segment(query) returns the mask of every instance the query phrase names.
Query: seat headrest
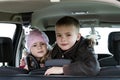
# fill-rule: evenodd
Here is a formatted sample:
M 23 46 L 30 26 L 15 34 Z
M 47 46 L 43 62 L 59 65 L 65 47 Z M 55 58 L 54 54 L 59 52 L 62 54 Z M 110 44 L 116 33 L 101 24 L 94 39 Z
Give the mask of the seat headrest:
M 0 37 L 0 62 L 10 62 L 12 60 L 13 54 L 12 56 L 13 50 L 13 46 L 11 38 L 5 37 Z
M 120 31 L 116 31 L 118 32 L 111 32 L 108 37 L 108 47 L 109 51 L 113 54 L 114 57 L 119 63 L 120 59 Z
M 49 39 L 49 44 L 52 45 L 55 43 L 56 39 L 55 31 L 44 31 L 48 37 Z

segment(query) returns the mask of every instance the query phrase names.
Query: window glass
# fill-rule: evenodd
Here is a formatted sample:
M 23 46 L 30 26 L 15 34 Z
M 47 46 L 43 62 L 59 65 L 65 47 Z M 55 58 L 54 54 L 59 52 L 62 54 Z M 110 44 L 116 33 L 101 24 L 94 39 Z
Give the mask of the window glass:
M 110 52 L 108 50 L 108 36 L 110 32 L 116 31 L 120 31 L 120 28 L 113 28 L 103 27 L 105 28 L 96 27 L 94 30 L 98 32 L 97 35 L 100 35 L 100 39 L 97 40 L 98 43 L 99 44 L 94 46 L 95 52 L 95 53 L 100 54 L 109 54 Z M 91 28 L 80 28 L 80 32 L 82 36 L 87 37 L 85 36 L 90 35 L 91 32 Z
M 0 37 L 10 37 L 12 40 L 15 32 L 16 26 L 15 24 L 4 23 L 0 23 Z

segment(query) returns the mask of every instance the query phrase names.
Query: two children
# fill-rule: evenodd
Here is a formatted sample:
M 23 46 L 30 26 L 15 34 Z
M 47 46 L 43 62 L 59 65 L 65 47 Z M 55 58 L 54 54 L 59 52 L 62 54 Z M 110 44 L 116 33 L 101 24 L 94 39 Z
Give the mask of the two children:
M 35 63 L 32 62 L 35 62 L 35 61 L 31 62 L 33 61 L 31 60 L 36 60 L 36 64 L 37 62 L 38 63 L 40 67 L 45 67 L 45 65 L 44 65 L 46 60 L 47 60 L 49 56 L 49 52 L 51 48 L 51 46 L 49 44 L 49 40 L 47 36 L 44 32 L 42 32 L 37 29 L 32 29 L 34 30 L 30 31 L 30 35 L 29 33 L 26 37 L 27 50 L 28 54 L 26 54 L 26 57 L 28 57 L 29 55 L 30 63 L 28 59 L 27 63 L 25 63 L 25 59 L 23 59 L 25 58 L 21 59 L 20 67 L 23 67 L 24 69 L 28 69 L 29 71 L 28 67 L 33 66 L 34 68 L 35 64 L 34 66 Z M 35 59 L 30 59 L 33 58 Z
M 51 53 L 51 58 L 54 59 L 70 59 L 71 61 L 71 63 L 67 65 L 63 65 L 62 67 L 54 66 L 46 70 L 45 75 L 56 74 L 74 75 L 86 76 L 95 75 L 99 72 L 100 68 L 100 67 L 94 52 L 93 45 L 94 45 L 92 40 L 83 38 L 79 32 L 79 28 L 80 26 L 79 21 L 72 17 L 66 16 L 57 21 L 55 28 L 56 36 L 56 43 Z M 39 61 L 40 65 L 40 66 L 44 67 L 44 65 L 43 65 L 48 58 L 48 51 L 49 53 L 47 46 L 49 41 L 47 37 L 40 32 L 36 30 L 32 30 L 34 31 L 30 32 L 30 35 L 27 36 L 27 44 L 28 50 L 30 53 L 28 54 L 31 54 Z
M 66 16 L 57 21 L 55 28 L 56 36 L 56 44 L 52 51 L 51 55 L 52 59 L 70 59 L 72 61 L 71 64 L 67 65 L 63 65 L 63 67 L 59 67 L 55 66 L 48 69 L 45 73 L 45 75 L 56 74 L 74 75 L 79 75 L 84 76 L 95 75 L 99 72 L 100 68 L 99 64 L 96 57 L 95 56 L 93 46 L 93 41 L 88 39 L 83 38 L 79 32 L 79 30 L 80 26 L 79 21 L 72 17 Z

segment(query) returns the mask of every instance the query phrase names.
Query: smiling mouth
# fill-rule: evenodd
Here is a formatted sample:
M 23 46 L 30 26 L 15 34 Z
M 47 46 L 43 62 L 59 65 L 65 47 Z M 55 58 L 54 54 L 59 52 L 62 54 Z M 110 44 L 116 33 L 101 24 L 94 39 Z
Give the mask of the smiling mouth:
M 43 51 L 39 51 L 38 53 L 43 53 Z
M 66 46 L 68 44 L 61 44 L 62 46 Z

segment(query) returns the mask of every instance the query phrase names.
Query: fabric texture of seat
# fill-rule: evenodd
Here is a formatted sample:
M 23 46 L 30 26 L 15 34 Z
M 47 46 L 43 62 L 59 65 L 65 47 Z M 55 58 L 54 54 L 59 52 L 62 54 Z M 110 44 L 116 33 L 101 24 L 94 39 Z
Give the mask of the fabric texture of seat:
M 28 70 L 20 68 L 14 67 L 8 66 L 10 67 L 3 66 L 1 67 L 0 68 L 0 74 L 10 74 L 8 75 L 12 74 L 10 75 L 15 74 L 27 74 L 28 72 Z
M 63 66 L 63 65 L 71 63 L 71 60 L 67 59 L 50 59 L 52 60 L 48 60 L 45 62 L 45 66 L 49 67 L 54 66 Z
M 108 67 L 102 67 L 99 74 L 96 76 L 117 76 L 115 77 L 120 76 L 120 66 L 110 66 Z

